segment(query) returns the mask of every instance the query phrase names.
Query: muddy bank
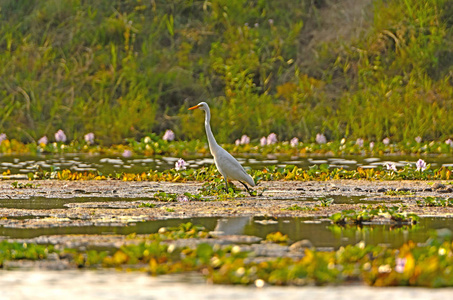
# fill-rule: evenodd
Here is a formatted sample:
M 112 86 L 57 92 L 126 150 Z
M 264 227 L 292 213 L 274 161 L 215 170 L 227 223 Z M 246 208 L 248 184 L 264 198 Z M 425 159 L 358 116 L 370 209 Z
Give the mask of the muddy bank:
M 265 191 L 261 196 L 253 197 L 247 196 L 235 198 L 217 198 L 212 196 L 204 197 L 205 201 L 181 201 L 169 202 L 156 199 L 155 194 L 160 191 L 181 195 L 185 193 L 197 194 L 202 184 L 193 182 L 187 183 L 103 181 L 54 181 L 33 181 L 34 188 L 14 188 L 9 181 L 0 181 L 0 227 L 3 231 L 3 238 L 0 232 L 0 239 L 16 239 L 27 242 L 60 245 L 64 247 L 78 247 L 95 246 L 116 248 L 130 241 L 124 237 L 138 224 L 149 221 L 162 220 L 179 220 L 185 222 L 191 218 L 236 217 L 261 218 L 263 223 L 270 222 L 275 218 L 290 217 L 314 218 L 329 223 L 328 216 L 346 209 L 359 209 L 369 205 L 405 205 L 407 213 L 415 213 L 420 216 L 428 216 L 449 217 L 453 216 L 453 207 L 419 207 L 415 200 L 428 196 L 449 198 L 451 186 L 448 182 L 404 181 L 376 182 L 363 181 L 295 182 L 276 181 L 272 182 L 262 182 L 258 188 Z M 332 204 L 322 205 L 320 197 L 331 197 L 335 199 Z M 406 195 L 392 196 L 387 195 L 389 190 L 401 192 Z M 103 228 L 105 233 L 114 233 L 118 231 L 120 235 L 109 234 L 99 237 L 100 230 L 95 228 Z M 355 203 L 343 203 L 338 200 L 349 198 L 355 198 Z M 160 228 L 146 227 L 148 232 L 156 231 Z M 292 210 L 296 205 L 298 209 Z M 125 228 L 122 232 L 119 228 Z
M 21 188 L 14 188 L 11 181 L 0 181 L 0 198 L 13 198 L 17 199 L 40 196 L 51 198 L 92 197 L 119 197 L 126 198 L 153 197 L 156 192 L 163 191 L 170 193 L 197 193 L 204 183 L 189 182 L 181 183 L 165 182 L 102 180 L 82 181 L 68 181 L 54 180 L 16 181 L 20 184 L 31 184 L 35 187 Z M 331 181 L 310 181 L 306 182 L 294 181 L 268 181 L 260 182 L 257 189 L 266 189 L 262 196 L 248 198 L 256 200 L 277 199 L 289 199 L 303 197 L 325 196 L 326 194 L 351 196 L 362 195 L 377 195 L 388 190 L 410 191 L 415 193 L 419 196 L 443 196 L 453 193 L 453 187 L 450 181 L 385 181 L 333 180 Z M 238 187 L 243 188 L 238 183 Z
M 423 215 L 451 216 L 453 212 L 453 207 L 417 207 L 415 200 L 427 196 L 449 198 L 453 190 L 449 182 L 403 181 L 357 181 L 353 180 L 318 182 L 297 182 L 285 181 L 261 182 L 258 188 L 265 191 L 261 196 L 251 197 L 244 192 L 242 197 L 221 199 L 211 196 L 204 197 L 205 201 L 194 201 L 170 202 L 157 200 L 155 194 L 160 191 L 181 195 L 185 193 L 198 194 L 202 183 L 136 182 L 112 181 L 58 181 L 33 181 L 35 188 L 13 188 L 10 181 L 0 181 L 0 226 L 10 226 L 30 228 L 60 226 L 122 225 L 128 223 L 171 218 L 253 216 L 282 217 L 292 217 L 327 216 L 345 209 L 358 208 L 365 203 L 357 200 L 357 204 L 339 204 L 334 201 L 332 205 L 324 206 L 319 205 L 319 197 L 353 197 L 366 200 L 366 204 L 381 203 L 391 204 L 396 202 L 409 206 L 407 211 Z M 33 209 L 21 208 L 13 208 L 16 201 L 28 199 L 33 203 L 35 197 L 39 197 L 47 205 L 41 209 L 38 204 Z M 56 200 L 65 202 L 58 208 L 49 208 Z M 307 209 L 301 210 L 287 210 L 294 204 Z M 387 191 L 396 191 L 397 196 L 389 196 Z M 9 206 L 2 204 L 7 202 Z

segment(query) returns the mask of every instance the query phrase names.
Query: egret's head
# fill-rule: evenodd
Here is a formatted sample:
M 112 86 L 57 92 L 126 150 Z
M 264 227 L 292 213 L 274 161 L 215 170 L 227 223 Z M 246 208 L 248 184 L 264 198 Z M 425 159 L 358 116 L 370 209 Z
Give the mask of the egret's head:
M 189 110 L 198 109 L 205 110 L 203 111 L 208 111 L 209 109 L 209 108 L 208 104 L 204 102 L 200 102 L 200 103 L 194 106 L 189 108 Z

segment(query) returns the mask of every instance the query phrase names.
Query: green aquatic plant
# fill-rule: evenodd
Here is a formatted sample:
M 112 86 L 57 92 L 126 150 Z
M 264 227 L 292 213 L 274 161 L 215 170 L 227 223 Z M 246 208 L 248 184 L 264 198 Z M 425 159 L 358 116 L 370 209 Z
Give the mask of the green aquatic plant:
M 167 193 L 162 191 L 154 194 L 154 198 L 158 201 L 169 202 L 175 202 L 178 200 L 176 200 L 178 195 L 174 193 Z
M 177 226 L 173 227 L 163 227 L 159 229 L 158 233 L 152 234 L 148 236 L 147 240 L 153 241 L 156 240 L 166 240 L 171 239 L 171 240 L 191 238 L 202 238 L 209 237 L 209 233 L 204 226 L 194 224 L 191 222 L 185 222 L 187 223 L 182 223 Z
M 403 207 L 392 206 L 388 207 L 383 205 L 373 206 L 370 205 L 360 210 L 350 209 L 341 211 L 341 212 L 332 214 L 329 218 L 333 224 L 343 225 L 348 224 L 357 224 L 362 225 L 365 223 L 374 221 L 381 220 L 399 223 L 415 224 L 419 218 L 416 214 L 408 213 L 404 212 L 405 208 Z
M 53 253 L 58 253 L 58 251 L 54 249 L 54 247 L 50 245 L 47 246 L 43 245 L 39 245 L 31 243 L 18 243 L 14 242 L 0 241 L 0 267 L 4 267 L 3 266 L 4 261 L 11 260 L 19 260 L 23 259 L 32 260 L 41 260 L 47 258 L 48 254 Z
M 29 183 L 23 183 L 15 181 L 11 183 L 11 185 L 13 188 L 17 188 L 21 189 L 26 188 L 37 188 L 41 185 L 37 184 Z
M 33 143 L 24 143 L 14 140 L 4 140 L 0 145 L 0 153 L 34 154 L 87 153 L 128 157 L 135 155 L 156 156 L 162 155 L 176 157 L 199 156 L 209 156 L 209 149 L 205 142 L 198 140 L 183 141 L 185 140 L 165 141 L 155 134 L 149 134 L 140 140 L 126 139 L 125 144 L 116 144 L 105 146 L 94 144 L 89 144 L 85 141 L 81 142 L 76 140 L 65 143 L 50 143 L 46 145 Z M 300 143 L 295 147 L 291 145 L 290 141 L 280 141 L 270 145 L 260 146 L 258 141 L 253 141 L 248 144 L 222 144 L 227 151 L 234 154 L 251 153 L 263 155 L 274 154 L 297 156 L 303 156 L 314 154 L 355 155 L 375 155 L 384 156 L 390 153 L 404 155 L 414 154 L 421 155 L 437 154 L 441 155 L 453 153 L 453 143 L 447 144 L 443 141 L 433 141 L 422 145 L 416 144 L 421 148 L 408 147 L 407 142 L 403 142 L 387 145 L 375 142 L 373 148 L 358 148 L 355 142 L 332 141 L 325 144 L 319 144 L 311 142 Z M 387 164 L 387 177 L 391 177 L 393 173 L 408 173 L 407 176 L 413 176 L 404 168 L 397 169 L 394 164 Z M 414 170 L 422 174 L 415 175 L 419 177 L 430 169 L 430 165 L 426 164 L 423 170 L 415 168 Z
M 275 233 L 270 233 L 266 235 L 265 241 L 279 244 L 288 244 L 290 240 L 289 239 L 288 235 L 284 234 L 283 234 L 280 232 L 273 232 Z
M 319 206 L 322 207 L 327 207 L 331 206 L 334 202 L 334 199 L 332 198 L 327 198 L 323 197 L 319 199 L 319 204 L 320 202 Z
M 315 165 L 307 170 L 303 168 L 294 166 L 281 167 L 269 166 L 262 169 L 252 171 L 253 177 L 261 181 L 283 180 L 294 181 L 307 181 L 314 180 L 321 181 L 345 179 L 391 180 L 450 180 L 453 176 L 452 172 L 453 168 L 449 167 L 442 167 L 422 173 L 414 171 L 414 167 L 407 167 L 410 173 L 402 171 L 389 178 L 388 173 L 380 169 L 364 169 L 359 167 L 355 170 L 347 170 L 340 168 L 330 168 Z M 198 181 L 204 181 L 211 180 L 214 182 L 204 190 L 207 193 L 220 193 L 220 175 L 213 167 L 207 168 L 203 167 L 199 169 L 189 169 L 177 172 L 173 169 L 163 171 L 151 170 L 149 172 L 137 173 L 126 173 L 104 174 L 100 172 L 76 172 L 69 170 L 63 170 L 51 171 L 41 170 L 29 174 L 29 180 L 40 179 L 79 180 L 93 180 L 116 179 L 126 181 L 171 181 L 175 182 Z M 238 190 L 234 187 L 230 187 L 229 192 L 235 192 Z
M 316 208 L 315 208 L 304 206 L 302 207 L 296 204 L 294 204 L 288 207 L 280 209 L 282 210 L 297 211 L 313 211 L 318 209 Z
M 388 190 L 383 194 L 390 196 L 400 196 L 413 195 L 413 193 L 412 191 L 398 190 Z
M 204 276 L 209 282 L 221 284 L 262 285 L 264 283 L 274 285 L 329 285 L 359 283 L 364 283 L 374 286 L 400 286 L 449 287 L 453 286 L 453 275 L 450 269 L 453 264 L 453 248 L 451 231 L 445 230 L 433 233 L 426 243 L 419 244 L 409 241 L 394 249 L 383 246 L 371 246 L 361 242 L 355 245 L 348 245 L 332 251 L 319 251 L 315 249 L 304 249 L 302 258 L 280 257 L 257 258 L 256 254 L 238 245 L 230 245 L 222 247 L 202 242 L 189 247 L 178 247 L 170 241 L 187 237 L 193 239 L 209 237 L 205 228 L 190 223 L 184 223 L 176 227 L 162 228 L 157 232 L 136 243 L 129 243 L 109 251 L 64 249 L 57 252 L 51 245 L 42 245 L 0 242 L 0 268 L 6 260 L 46 259 L 48 253 L 55 253 L 60 257 L 69 260 L 71 266 L 82 268 L 111 268 L 144 271 L 152 275 L 198 272 Z M 274 232 L 268 239 L 274 242 L 288 242 L 287 237 Z M 136 235 L 130 235 L 129 239 L 137 239 Z
M 217 178 L 213 180 L 205 183 L 203 185 L 199 190 L 200 191 L 200 195 L 207 196 L 213 196 L 217 197 L 221 199 L 228 198 L 232 198 L 245 197 L 245 194 L 242 193 L 243 191 L 237 188 L 234 184 L 230 184 L 227 191 L 226 192 L 225 188 L 221 182 L 221 178 Z
M 146 202 L 142 203 L 137 207 L 142 208 L 152 208 L 156 207 L 156 204 L 154 203 L 153 203 Z
M 420 199 L 416 199 L 416 204 L 421 207 L 426 207 L 424 206 L 431 207 L 446 207 L 453 206 L 453 199 L 448 198 L 436 197 L 424 197 Z

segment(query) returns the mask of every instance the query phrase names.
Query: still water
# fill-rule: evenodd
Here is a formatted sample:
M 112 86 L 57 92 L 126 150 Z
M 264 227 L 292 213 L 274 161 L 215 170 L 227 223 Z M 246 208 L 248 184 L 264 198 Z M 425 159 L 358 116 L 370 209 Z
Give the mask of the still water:
M 174 157 L 148 157 L 136 155 L 128 158 L 120 156 L 109 156 L 86 154 L 64 154 L 62 155 L 36 155 L 32 156 L 22 155 L 0 155 L 0 173 L 10 170 L 12 174 L 25 174 L 36 171 L 39 168 L 46 170 L 53 168 L 60 169 L 69 169 L 73 171 L 99 171 L 105 174 L 110 174 L 123 172 L 140 173 L 149 171 L 150 169 L 162 171 L 163 170 L 174 168 L 176 161 L 180 158 Z M 253 169 L 259 169 L 265 166 L 275 165 L 282 167 L 289 165 L 294 165 L 305 168 L 314 165 L 327 164 L 331 167 L 341 167 L 347 169 L 354 169 L 360 166 L 366 168 L 372 168 L 383 165 L 388 162 L 393 162 L 398 167 L 402 167 L 408 164 L 414 164 L 420 158 L 416 156 L 396 156 L 374 157 L 353 156 L 349 157 L 322 157 L 318 156 L 308 157 L 271 156 L 263 157 L 245 157 L 237 156 L 237 158 L 245 167 Z M 214 162 L 211 157 L 184 157 L 187 163 L 189 168 L 198 168 L 204 166 L 211 166 Z M 431 157 L 423 157 L 424 160 L 435 168 L 442 166 L 453 166 L 453 157 L 444 157 L 435 156 Z
M 206 218 L 171 219 L 132 223 L 126 226 L 70 226 L 46 228 L 12 228 L 0 227 L 0 238 L 32 238 L 44 235 L 93 234 L 116 234 L 125 235 L 133 233 L 142 234 L 156 233 L 162 227 L 173 227 L 186 222 L 191 222 L 197 225 L 201 225 L 211 231 L 222 232 L 226 234 L 248 235 L 265 238 L 267 234 L 278 231 L 289 236 L 292 241 L 308 239 L 317 247 L 332 247 L 336 248 L 350 244 L 355 244 L 361 241 L 373 245 L 387 245 L 391 247 L 398 247 L 409 240 L 422 243 L 428 239 L 432 230 L 446 228 L 453 230 L 453 218 L 433 217 L 424 217 L 415 225 L 402 227 L 386 225 L 349 226 L 345 227 L 331 225 L 330 220 L 309 218 L 278 218 L 266 219 L 254 217 L 241 217 L 223 218 L 212 217 Z

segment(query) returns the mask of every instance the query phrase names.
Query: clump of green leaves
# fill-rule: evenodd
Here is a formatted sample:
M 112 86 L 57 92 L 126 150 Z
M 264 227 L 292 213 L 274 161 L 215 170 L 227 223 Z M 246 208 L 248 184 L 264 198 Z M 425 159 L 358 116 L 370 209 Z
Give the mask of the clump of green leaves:
M 175 193 L 168 193 L 161 191 L 163 192 L 158 192 L 154 194 L 154 198 L 158 201 L 167 202 L 174 202 L 178 201 L 176 199 L 178 195 Z
M 302 207 L 296 204 L 294 204 L 286 208 L 282 208 L 282 210 L 297 211 L 310 211 L 317 210 L 317 208 L 315 208 L 304 206 Z
M 351 224 L 364 225 L 364 223 L 374 221 L 378 219 L 383 221 L 401 223 L 413 224 L 417 222 L 419 218 L 417 215 L 410 213 L 402 212 L 403 208 L 395 206 L 386 207 L 388 206 L 379 205 L 375 207 L 369 206 L 361 210 L 356 210 L 352 209 L 348 210 L 343 210 L 342 212 L 333 214 L 328 218 L 335 224 L 342 225 L 347 224 Z
M 283 234 L 280 232 L 273 232 L 275 233 L 270 233 L 266 235 L 265 241 L 279 244 L 287 244 L 289 243 L 289 239 L 288 235 L 284 234 Z
M 437 169 L 431 169 L 423 171 L 417 171 L 413 165 L 407 165 L 406 167 L 395 172 L 393 171 L 389 172 L 381 167 L 365 169 L 360 167 L 354 170 L 347 170 L 340 168 L 331 168 L 326 164 L 310 166 L 308 169 L 300 167 L 289 165 L 285 167 L 269 166 L 265 167 L 260 170 L 252 170 L 251 174 L 257 183 L 259 181 L 283 180 L 294 181 L 309 181 L 313 180 L 322 181 L 330 180 L 351 179 L 384 180 L 448 180 L 453 178 L 453 167 L 441 167 Z M 230 183 L 228 192 L 225 191 L 223 179 L 214 166 L 178 171 L 173 169 L 162 171 L 152 170 L 138 174 L 130 173 L 103 174 L 97 171 L 93 172 L 74 172 L 70 170 L 54 170 L 48 171 L 40 169 L 29 175 L 29 180 L 40 179 L 81 180 L 100 180 L 113 179 L 127 181 L 169 181 L 173 182 L 204 181 L 210 180 L 201 189 L 201 195 L 212 196 L 226 195 L 227 194 L 231 197 L 243 197 L 242 190 Z M 387 194 L 391 195 L 396 194 L 400 195 L 405 194 L 411 194 L 408 192 L 402 192 L 388 191 Z M 256 195 L 262 195 L 265 189 L 261 190 L 257 189 Z M 255 196 L 255 190 L 251 195 Z
M 39 184 L 28 183 L 24 183 L 16 181 L 15 181 L 11 183 L 11 186 L 14 188 L 20 189 L 27 188 L 36 188 L 40 186 Z
M 261 280 L 268 284 L 277 285 L 323 285 L 356 282 L 364 282 L 374 286 L 422 286 L 435 287 L 450 286 L 453 279 L 453 274 L 447 269 L 453 263 L 452 248 L 451 240 L 433 238 L 425 245 L 419 246 L 412 242 L 408 242 L 396 250 L 380 246 L 367 246 L 363 243 L 347 246 L 331 252 L 324 252 L 306 248 L 304 257 L 300 259 L 294 259 L 287 257 L 274 258 L 258 262 L 248 259 L 254 257 L 253 252 L 244 252 L 238 246 L 218 247 L 207 244 L 200 244 L 194 248 L 176 248 L 155 242 L 124 246 L 113 254 L 102 258 L 102 255 L 90 255 L 99 258 L 99 262 L 105 266 L 117 267 L 126 266 L 130 268 L 132 264 L 147 265 L 146 270 L 152 274 L 166 274 L 178 272 L 190 272 L 197 271 L 202 272 L 210 282 L 225 284 L 252 284 L 257 280 Z M 272 238 L 280 239 L 275 234 Z
M 426 206 L 431 207 L 446 207 L 453 206 L 453 199 L 437 197 L 423 197 L 425 198 L 417 199 L 416 198 L 416 202 L 418 206 L 422 207 Z
M 203 238 L 208 236 L 206 229 L 188 222 L 175 227 L 166 228 L 138 243 L 130 243 L 112 251 L 84 250 L 65 249 L 61 254 L 68 258 L 75 267 L 103 267 L 126 268 L 130 270 L 143 270 L 153 275 L 179 273 L 198 272 L 204 275 L 210 282 L 222 284 L 236 284 L 249 285 L 259 280 L 271 285 L 322 285 L 363 282 L 373 286 L 408 286 L 441 287 L 452 286 L 453 274 L 450 269 L 453 264 L 453 248 L 451 231 L 436 232 L 425 244 L 417 244 L 411 241 L 405 243 L 396 250 L 382 246 L 369 246 L 362 242 L 355 245 L 349 245 L 334 251 L 325 252 L 314 249 L 305 249 L 304 256 L 299 259 L 283 257 L 254 260 L 256 256 L 253 252 L 245 251 L 238 245 L 221 247 L 204 243 L 191 247 L 178 247 L 163 241 L 185 238 Z M 6 260 L 29 259 L 33 260 L 46 259 L 48 253 L 56 252 L 52 245 L 40 245 L 4 242 L 0 243 L 0 268 Z M 267 240 L 279 243 L 288 243 L 287 236 L 277 233 L 269 234 Z
M 200 238 L 209 237 L 208 232 L 205 227 L 200 225 L 196 225 L 190 222 L 185 222 L 187 223 L 182 223 L 175 227 L 164 227 L 160 229 L 158 233 L 150 235 L 149 239 L 154 240 L 158 240 L 173 239 L 171 240 L 186 238 Z
M 228 191 L 225 190 L 225 186 L 223 182 L 224 181 L 219 178 L 218 178 L 211 181 L 204 183 L 202 187 L 199 189 L 200 193 L 200 195 L 207 196 L 214 196 L 220 198 L 230 198 L 245 197 L 245 196 L 242 192 L 242 190 L 238 189 L 234 184 L 230 183 L 229 183 L 228 187 Z
M 393 190 L 388 190 L 383 194 L 390 196 L 398 196 L 413 195 L 413 192 L 411 191 L 407 191 L 399 190 L 401 191 Z
M 333 198 L 327 198 L 323 197 L 319 199 L 319 206 L 322 207 L 328 207 L 333 204 L 334 200 Z
M 41 260 L 46 258 L 49 253 L 53 253 L 57 252 L 52 245 L 48 246 L 26 243 L 17 243 L 15 242 L 11 243 L 3 240 L 0 244 L 0 267 L 2 267 L 5 260 L 18 260 L 22 259 L 35 260 Z
M 188 192 L 181 194 L 173 193 L 169 193 L 162 191 L 154 194 L 154 198 L 158 201 L 167 202 L 175 202 L 196 201 L 207 201 L 207 199 L 203 198 L 201 194 L 192 194 Z
M 142 208 L 152 208 L 156 207 L 156 204 L 154 203 L 153 203 L 146 202 L 142 203 L 137 207 Z

